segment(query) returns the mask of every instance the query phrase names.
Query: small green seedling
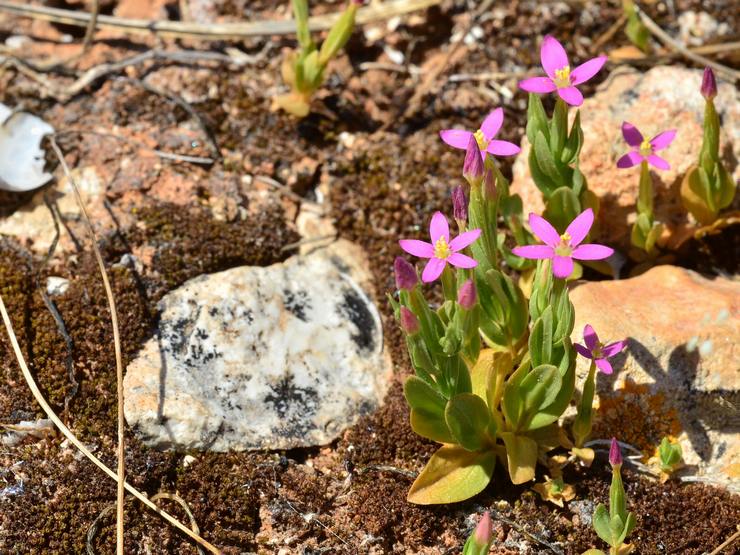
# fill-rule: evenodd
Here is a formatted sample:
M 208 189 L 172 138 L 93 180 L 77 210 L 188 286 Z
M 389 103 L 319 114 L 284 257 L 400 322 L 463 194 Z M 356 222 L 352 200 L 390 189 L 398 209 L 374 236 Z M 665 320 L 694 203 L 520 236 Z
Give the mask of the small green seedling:
M 628 19 L 625 28 L 625 33 L 631 43 L 645 53 L 649 53 L 649 46 L 648 42 L 649 36 L 649 31 L 643 23 L 638 14 L 633 0 L 622 0 L 624 16 Z
M 683 462 L 682 449 L 679 443 L 670 441 L 667 437 L 664 437 L 661 442 L 658 448 L 658 454 L 657 461 L 660 467 L 660 481 L 663 483 L 670 479 L 674 472 L 683 466 Z
M 348 41 L 354 29 L 356 13 L 363 0 L 351 0 L 345 10 L 336 21 L 319 49 L 311 37 L 308 21 L 308 0 L 292 0 L 293 11 L 296 21 L 299 50 L 291 52 L 284 60 L 282 66 L 282 75 L 285 82 L 291 89 L 290 93 L 281 94 L 274 99 L 274 106 L 301 118 L 309 115 L 311 97 L 323 84 L 325 70 L 329 62 L 335 57 Z

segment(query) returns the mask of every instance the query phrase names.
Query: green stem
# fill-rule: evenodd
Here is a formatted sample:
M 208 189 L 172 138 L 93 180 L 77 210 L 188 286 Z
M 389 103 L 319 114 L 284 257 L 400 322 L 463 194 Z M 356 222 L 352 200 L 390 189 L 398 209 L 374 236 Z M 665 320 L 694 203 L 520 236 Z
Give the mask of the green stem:
M 709 176 L 713 175 L 715 166 L 719 158 L 719 143 L 720 123 L 719 118 L 712 99 L 707 99 L 705 105 L 703 139 L 699 159 L 701 165 Z
M 652 220 L 653 214 L 653 191 L 652 182 L 647 161 L 643 160 L 641 164 L 637 209 L 639 214 L 647 214 Z
M 581 448 L 590 435 L 592 427 L 592 409 L 595 386 L 596 365 L 592 360 L 586 381 L 584 383 L 581 400 L 578 408 L 578 412 L 572 428 L 576 448 Z
M 449 264 L 445 266 L 445 267 L 442 273 L 441 280 L 445 299 L 453 301 L 457 300 L 457 288 L 455 272 L 451 268 Z

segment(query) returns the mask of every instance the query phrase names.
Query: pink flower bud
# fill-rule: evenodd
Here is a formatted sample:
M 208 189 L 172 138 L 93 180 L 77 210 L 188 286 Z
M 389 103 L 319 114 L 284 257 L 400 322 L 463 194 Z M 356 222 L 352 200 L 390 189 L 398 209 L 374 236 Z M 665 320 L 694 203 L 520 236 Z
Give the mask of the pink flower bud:
M 468 217 L 468 202 L 462 186 L 456 186 L 452 192 L 453 214 L 455 220 L 466 222 Z
M 479 146 L 474 136 L 471 135 L 467 146 L 463 169 L 463 175 L 471 184 L 474 182 L 478 182 L 483 178 L 484 172 L 484 163 Z
M 491 541 L 493 534 L 493 527 L 489 511 L 486 511 L 476 527 L 474 535 L 474 540 L 477 545 L 482 547 L 484 546 L 488 546 Z
M 714 98 L 717 94 L 717 86 L 715 76 L 711 68 L 707 66 L 704 71 L 701 87 L 701 93 L 704 98 L 708 100 Z
M 612 438 L 611 443 L 609 455 L 609 461 L 612 467 L 622 464 L 623 460 L 621 451 L 619 445 L 618 441 L 614 438 Z
M 475 306 L 477 299 L 477 292 L 473 280 L 469 279 L 461 286 L 458 292 L 458 303 L 464 310 L 471 310 Z
M 395 258 L 394 266 L 396 286 L 398 290 L 410 290 L 414 288 L 418 282 L 418 277 L 415 268 L 401 256 Z
M 402 306 L 400 309 L 400 322 L 401 326 L 405 333 L 409 335 L 413 335 L 419 332 L 420 328 L 420 324 L 415 314 L 410 310 L 406 307 Z

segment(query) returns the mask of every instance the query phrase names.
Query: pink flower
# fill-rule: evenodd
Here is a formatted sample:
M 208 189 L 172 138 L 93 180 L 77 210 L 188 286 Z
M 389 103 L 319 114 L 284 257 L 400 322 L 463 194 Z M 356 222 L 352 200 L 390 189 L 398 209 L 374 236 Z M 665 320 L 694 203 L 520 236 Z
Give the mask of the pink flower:
M 520 153 L 520 148 L 516 145 L 507 141 L 493 139 L 501 128 L 503 121 L 503 108 L 496 108 L 486 117 L 478 130 L 474 132 L 457 129 L 451 129 L 440 131 L 440 136 L 445 143 L 455 148 L 466 150 L 471 137 L 475 138 L 482 156 L 484 160 L 487 153 L 500 156 L 508 156 Z
M 662 132 L 649 140 L 644 139 L 643 136 L 635 126 L 627 122 L 623 122 L 622 127 L 622 133 L 626 142 L 635 149 L 622 156 L 617 162 L 617 167 L 622 168 L 628 168 L 646 161 L 650 164 L 659 169 L 666 170 L 670 169 L 669 163 L 664 159 L 654 154 L 654 151 L 665 149 L 671 144 L 675 137 L 676 133 L 675 129 Z
M 580 244 L 589 232 L 594 220 L 594 215 L 592 209 L 588 208 L 574 219 L 568 226 L 564 234 L 559 235 L 553 226 L 543 218 L 533 213 L 529 214 L 529 224 L 534 234 L 546 244 L 542 245 L 531 245 L 515 247 L 511 252 L 524 258 L 535 259 L 553 259 L 553 272 L 556 277 L 563 279 L 569 277 L 573 270 L 573 259 L 582 260 L 599 260 L 607 258 L 613 254 L 613 249 L 602 245 L 594 244 Z
M 400 240 L 399 244 L 404 251 L 415 256 L 430 259 L 422 273 L 422 281 L 428 283 L 437 279 L 442 273 L 447 263 L 460 268 L 473 268 L 477 266 L 477 261 L 470 257 L 459 252 L 474 242 L 481 235 L 481 229 L 468 230 L 450 241 L 449 226 L 447 220 L 443 213 L 438 211 L 433 216 L 430 223 L 430 231 L 431 243 L 418 240 Z
M 626 341 L 619 341 L 606 345 L 600 342 L 597 334 L 591 325 L 586 325 L 583 334 L 585 346 L 575 342 L 574 347 L 578 353 L 587 358 L 592 359 L 598 368 L 605 374 L 612 374 L 613 369 L 608 359 L 620 353 L 626 347 Z
M 540 53 L 542 66 L 548 77 L 536 77 L 523 80 L 519 83 L 519 87 L 526 91 L 536 93 L 549 93 L 555 91 L 568 105 L 579 106 L 583 103 L 583 96 L 576 86 L 589 80 L 601 69 L 607 60 L 607 56 L 601 56 L 591 59 L 571 70 L 567 54 L 561 44 L 553 37 L 548 35 L 543 40 Z
M 609 460 L 611 467 L 619 466 L 623 463 L 623 459 L 620 447 L 618 441 L 613 437 L 610 445 Z

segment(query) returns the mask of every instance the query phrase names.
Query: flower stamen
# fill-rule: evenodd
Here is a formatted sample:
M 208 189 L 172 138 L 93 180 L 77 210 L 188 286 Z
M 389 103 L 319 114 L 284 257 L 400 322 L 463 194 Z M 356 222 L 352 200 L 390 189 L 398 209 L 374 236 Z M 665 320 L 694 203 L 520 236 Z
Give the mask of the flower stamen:
M 558 88 L 566 88 L 571 86 L 570 67 L 566 65 L 562 68 L 555 71 L 555 79 L 553 80 L 555 84 Z
M 491 141 L 487 140 L 482 130 L 478 129 L 473 135 L 481 151 L 486 151 L 487 148 L 490 142 Z
M 555 251 L 556 255 L 566 257 L 571 255 L 572 251 L 571 240 L 572 242 L 572 238 L 567 232 L 560 235 L 560 243 L 555 247 Z
M 434 257 L 439 259 L 446 260 L 452 253 L 450 248 L 445 237 L 441 236 L 435 243 L 434 248 Z
M 640 145 L 639 150 L 640 155 L 644 157 L 650 156 L 653 152 L 653 147 L 649 140 L 645 139 Z

